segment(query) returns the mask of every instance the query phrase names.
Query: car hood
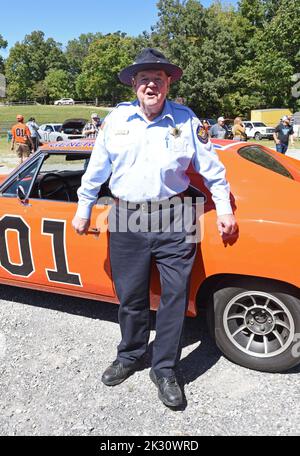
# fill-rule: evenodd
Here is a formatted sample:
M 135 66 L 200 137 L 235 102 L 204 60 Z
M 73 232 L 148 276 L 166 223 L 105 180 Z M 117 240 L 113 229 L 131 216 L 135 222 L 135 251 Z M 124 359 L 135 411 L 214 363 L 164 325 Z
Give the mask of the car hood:
M 62 126 L 62 130 L 69 129 L 79 129 L 79 128 L 83 129 L 83 128 L 87 122 L 87 120 L 85 119 L 79 118 L 77 119 L 68 119 L 63 122 Z

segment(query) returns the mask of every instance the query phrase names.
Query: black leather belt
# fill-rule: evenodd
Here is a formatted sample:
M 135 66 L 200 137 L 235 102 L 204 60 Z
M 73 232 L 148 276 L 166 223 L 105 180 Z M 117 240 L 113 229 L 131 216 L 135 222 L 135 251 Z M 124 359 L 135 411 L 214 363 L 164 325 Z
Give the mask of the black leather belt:
M 181 205 L 185 196 L 185 192 L 181 192 L 181 193 L 173 196 L 169 198 L 163 200 L 153 201 L 149 200 L 138 202 L 131 202 L 117 198 L 115 198 L 116 204 L 121 206 L 129 210 L 140 210 L 143 212 L 149 213 L 164 209 L 169 208 L 175 205 Z

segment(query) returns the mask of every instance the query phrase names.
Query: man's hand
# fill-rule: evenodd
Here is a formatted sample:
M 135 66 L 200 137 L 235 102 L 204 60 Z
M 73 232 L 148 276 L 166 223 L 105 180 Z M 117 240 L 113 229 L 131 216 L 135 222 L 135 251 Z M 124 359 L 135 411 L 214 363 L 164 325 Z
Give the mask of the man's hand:
M 238 228 L 235 217 L 233 214 L 227 214 L 219 216 L 218 215 L 217 222 L 217 227 L 221 237 L 223 234 L 230 235 L 234 234 L 237 230 Z
M 76 233 L 80 235 L 87 234 L 90 224 L 90 219 L 79 218 L 76 214 L 72 221 L 72 225 L 76 232 Z

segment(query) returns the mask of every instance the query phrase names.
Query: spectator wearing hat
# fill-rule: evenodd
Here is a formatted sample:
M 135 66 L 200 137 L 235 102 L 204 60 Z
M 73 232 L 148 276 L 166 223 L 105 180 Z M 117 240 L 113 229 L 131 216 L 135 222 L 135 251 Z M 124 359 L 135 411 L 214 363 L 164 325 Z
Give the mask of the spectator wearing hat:
M 105 371 L 102 376 L 103 383 L 108 386 L 118 385 L 140 368 L 140 362 L 147 350 L 150 332 L 149 318 L 150 314 L 149 294 L 151 265 L 154 260 L 160 273 L 161 299 L 156 318 L 156 335 L 153 345 L 152 367 L 150 371 L 150 378 L 158 389 L 158 397 L 166 406 L 175 407 L 183 404 L 183 395 L 176 378 L 175 368 L 180 358 L 181 340 L 186 309 L 189 297 L 189 283 L 196 252 L 196 242 L 187 242 L 185 229 L 174 231 L 174 221 L 184 210 L 184 191 L 188 188 L 189 180 L 186 172 L 191 162 L 204 179 L 207 186 L 211 191 L 217 212 L 217 225 L 220 235 L 235 233 L 237 227 L 230 203 L 229 186 L 225 177 L 225 170 L 214 151 L 207 134 L 194 113 L 186 106 L 169 101 L 167 97 L 170 85 L 182 77 L 182 69 L 168 61 L 160 51 L 146 47 L 137 57 L 135 62 L 121 71 L 119 77 L 122 83 L 133 87 L 137 100 L 121 103 L 106 117 L 104 126 L 96 141 L 89 165 L 82 179 L 82 184 L 78 191 L 78 208 L 72 223 L 76 232 L 81 235 L 86 234 L 89 228 L 92 206 L 96 203 L 101 185 L 111 176 L 109 187 L 116 199 L 109 215 L 109 249 L 113 280 L 120 303 L 119 312 L 119 322 L 121 330 L 121 341 L 117 349 L 116 359 Z M 166 229 L 146 230 L 152 223 L 153 218 L 164 221 L 169 220 Z M 138 216 L 145 229 L 132 229 L 129 222 Z M 123 229 L 124 218 L 128 229 Z M 170 204 L 175 196 L 176 204 Z
M 228 131 L 225 124 L 225 118 L 222 116 L 217 119 L 217 123 L 211 127 L 210 132 L 209 131 L 210 135 L 211 138 L 224 139 L 227 137 L 228 133 Z
M 84 127 L 82 132 L 85 137 L 90 138 L 96 138 L 99 132 L 99 129 L 101 125 L 101 120 L 97 113 L 93 113 L 91 116 L 91 122 L 87 123 Z
M 31 133 L 27 125 L 25 125 L 24 120 L 24 115 L 17 115 L 17 123 L 12 127 L 11 132 L 12 135 L 11 150 L 14 150 L 15 144 L 17 147 L 16 152 L 21 164 L 30 154 L 32 148 L 33 151 L 34 147 L 31 137 Z
M 292 126 L 290 122 L 290 118 L 287 116 L 283 116 L 280 123 L 277 126 L 274 131 L 273 136 L 276 146 L 276 151 L 280 153 L 284 154 L 287 152 L 289 143 L 289 139 L 291 138 L 291 144 L 293 147 L 294 143 L 294 131 Z

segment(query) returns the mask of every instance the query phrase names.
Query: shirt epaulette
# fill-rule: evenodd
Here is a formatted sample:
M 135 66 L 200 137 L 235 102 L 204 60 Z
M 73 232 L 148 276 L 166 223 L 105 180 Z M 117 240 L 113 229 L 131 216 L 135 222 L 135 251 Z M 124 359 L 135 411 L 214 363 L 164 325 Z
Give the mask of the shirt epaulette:
M 122 103 L 118 103 L 115 108 L 115 109 L 123 106 L 130 106 L 133 104 L 130 102 L 120 102 Z

